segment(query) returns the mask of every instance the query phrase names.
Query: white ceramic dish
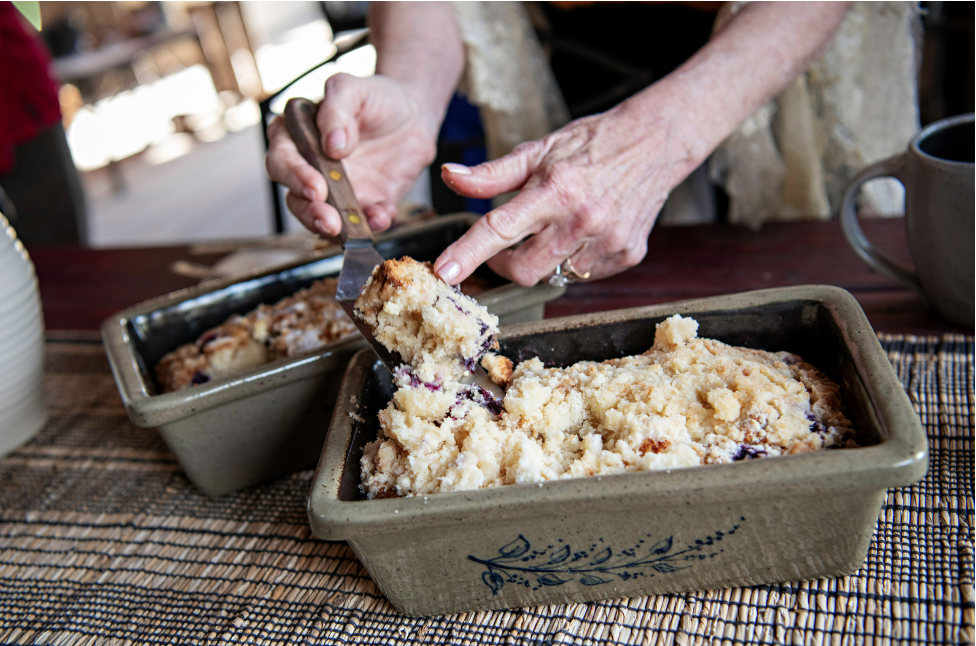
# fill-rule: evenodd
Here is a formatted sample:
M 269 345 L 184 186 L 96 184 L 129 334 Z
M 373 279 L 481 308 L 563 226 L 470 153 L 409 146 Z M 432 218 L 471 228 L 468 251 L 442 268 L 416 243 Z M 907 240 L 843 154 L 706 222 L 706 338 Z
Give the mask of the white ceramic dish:
M 0 213 L 0 455 L 9 452 L 36 434 L 44 424 L 46 413 L 43 401 L 43 324 L 37 280 L 32 263 L 14 231 L 4 217 Z

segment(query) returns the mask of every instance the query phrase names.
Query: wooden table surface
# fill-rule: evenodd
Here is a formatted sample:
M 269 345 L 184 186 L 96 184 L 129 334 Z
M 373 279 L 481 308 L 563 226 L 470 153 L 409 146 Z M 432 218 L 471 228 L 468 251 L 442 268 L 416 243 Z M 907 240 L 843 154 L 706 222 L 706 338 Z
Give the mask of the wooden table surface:
M 602 311 L 773 287 L 807 284 L 830 284 L 845 288 L 857 298 L 876 330 L 892 333 L 935 334 L 946 332 L 972 333 L 972 328 L 963 328 L 947 322 L 930 310 L 919 296 L 869 269 L 847 246 L 837 221 L 770 224 L 757 231 L 729 225 L 656 228 L 649 237 L 647 257 L 638 266 L 608 279 L 570 286 L 565 296 L 547 305 L 546 317 Z M 101 321 L 117 311 L 147 299 L 196 284 L 195 280 L 173 274 L 168 267 L 176 260 L 185 259 L 206 264 L 215 263 L 221 256 L 191 256 L 187 247 L 170 247 L 127 249 L 92 249 L 76 247 L 36 246 L 29 249 L 38 273 L 47 329 L 52 330 L 97 330 Z M 911 263 L 902 220 L 872 220 L 863 223 L 868 238 L 898 261 Z

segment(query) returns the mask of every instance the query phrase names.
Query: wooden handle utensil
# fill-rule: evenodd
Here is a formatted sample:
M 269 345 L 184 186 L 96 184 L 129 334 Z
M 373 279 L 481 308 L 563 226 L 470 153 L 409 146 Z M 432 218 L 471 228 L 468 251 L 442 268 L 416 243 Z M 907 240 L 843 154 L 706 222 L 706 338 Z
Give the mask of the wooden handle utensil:
M 336 208 L 342 221 L 342 229 L 339 236 L 343 243 L 350 239 L 372 241 L 373 237 L 367 221 L 353 190 L 341 161 L 328 158 L 322 151 L 320 133 L 316 123 L 316 105 L 305 98 L 293 98 L 287 102 L 284 112 L 286 128 L 304 158 L 324 176 L 328 190 L 326 202 Z

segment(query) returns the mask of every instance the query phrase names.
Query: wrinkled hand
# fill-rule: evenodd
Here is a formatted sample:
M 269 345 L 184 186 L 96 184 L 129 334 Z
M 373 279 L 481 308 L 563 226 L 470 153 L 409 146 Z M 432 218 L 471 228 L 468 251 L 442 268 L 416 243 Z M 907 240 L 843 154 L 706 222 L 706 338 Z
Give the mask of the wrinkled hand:
M 509 155 L 471 168 L 448 163 L 442 171 L 443 180 L 455 191 L 467 197 L 486 198 L 521 189 L 517 196 L 485 216 L 436 260 L 435 270 L 447 283 L 458 284 L 485 260 L 494 271 L 526 287 L 552 275 L 557 265 L 570 258 L 574 269 L 581 275 L 590 272 L 589 280 L 613 275 L 640 262 L 646 253 L 648 234 L 670 190 L 696 166 L 688 149 L 677 141 L 665 118 L 643 116 L 619 107 L 608 112 L 574 121 L 542 139 L 520 145 Z M 531 235 L 522 246 L 511 247 Z
M 338 73 L 328 79 L 324 98 L 318 109 L 316 121 L 322 136 L 322 149 L 330 158 L 342 160 L 372 230 L 385 230 L 395 220 L 397 203 L 413 184 L 423 168 L 433 161 L 436 151 L 436 130 L 422 114 L 415 100 L 395 81 L 380 74 L 366 79 Z M 286 205 L 308 229 L 323 235 L 337 236 L 342 227 L 336 210 L 325 202 L 328 188 L 322 175 L 306 162 L 289 136 L 282 117 L 276 117 L 268 127 L 269 149 L 265 159 L 269 178 L 287 187 Z

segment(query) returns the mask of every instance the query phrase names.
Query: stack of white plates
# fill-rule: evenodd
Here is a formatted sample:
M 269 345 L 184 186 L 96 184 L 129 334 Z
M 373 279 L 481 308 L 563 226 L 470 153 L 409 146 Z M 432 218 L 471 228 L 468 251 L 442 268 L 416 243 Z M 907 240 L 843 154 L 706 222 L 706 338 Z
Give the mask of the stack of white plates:
M 43 368 L 43 322 L 37 281 L 33 266 L 24 248 L 4 216 L 0 213 L 0 455 L 8 453 L 35 435 L 44 424 L 46 417 L 42 390 Z

